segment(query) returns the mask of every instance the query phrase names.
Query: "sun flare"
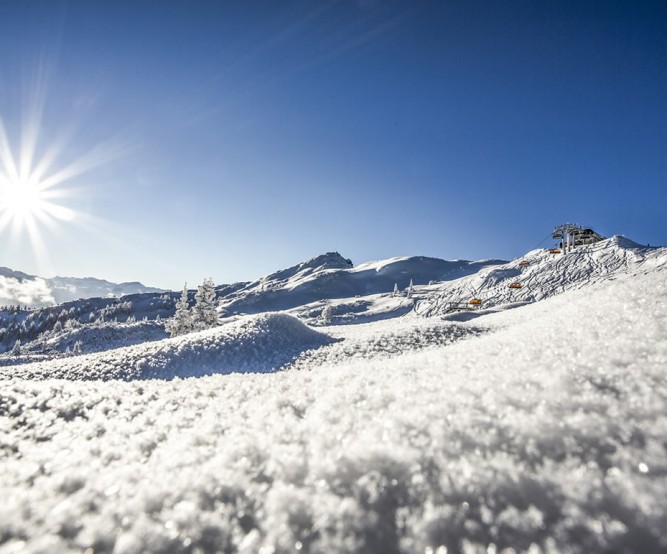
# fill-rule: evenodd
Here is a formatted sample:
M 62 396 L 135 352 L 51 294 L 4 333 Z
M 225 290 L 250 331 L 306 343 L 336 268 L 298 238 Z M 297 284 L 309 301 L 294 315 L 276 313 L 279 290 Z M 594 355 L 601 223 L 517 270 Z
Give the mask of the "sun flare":
M 38 251 L 38 244 L 41 243 L 40 226 L 52 227 L 59 221 L 71 221 L 76 215 L 74 211 L 55 202 L 55 198 L 68 196 L 66 191 L 59 186 L 68 178 L 58 172 L 46 175 L 51 161 L 46 156 L 33 164 L 34 145 L 29 150 L 24 144 L 18 160 L 14 158 L 5 131 L 0 121 L 0 232 L 9 226 L 15 239 L 24 231 L 28 233 L 34 250 Z
M 72 135 L 70 127 L 65 127 L 50 140 L 48 144 L 39 145 L 43 127 L 41 119 L 42 110 L 39 106 L 28 109 L 16 134 L 18 140 L 11 141 L 4 121 L 0 114 L 0 235 L 8 244 L 19 245 L 26 239 L 39 264 L 49 259 L 47 241 L 43 239 L 55 236 L 60 226 L 75 221 L 85 227 L 90 227 L 90 218 L 66 205 L 75 200 L 74 184 L 79 177 L 108 162 L 122 153 L 122 148 L 112 142 L 93 145 L 77 157 L 65 160 L 62 155 L 64 151 L 70 150 Z M 76 186 L 81 191 L 81 182 Z
M 14 218 L 22 218 L 29 216 L 38 215 L 44 208 L 44 191 L 40 188 L 39 183 L 28 181 L 19 180 L 17 181 L 9 181 L 0 186 L 0 211 L 7 211 Z

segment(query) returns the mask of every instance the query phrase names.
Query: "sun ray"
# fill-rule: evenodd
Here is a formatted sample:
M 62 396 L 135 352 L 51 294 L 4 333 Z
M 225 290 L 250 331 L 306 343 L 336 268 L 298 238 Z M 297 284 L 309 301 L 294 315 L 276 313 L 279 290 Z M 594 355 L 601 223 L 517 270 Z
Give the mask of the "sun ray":
M 76 131 L 82 123 L 82 111 L 62 119 L 66 122 L 58 127 L 47 127 L 48 78 L 54 69 L 42 60 L 22 96 L 21 110 L 13 111 L 9 117 L 0 116 L 0 230 L 5 247 L 20 251 L 24 246 L 31 251 L 39 267 L 44 268 L 48 263 L 50 246 L 57 240 L 76 240 L 80 230 L 71 235 L 67 230 L 84 229 L 86 233 L 98 233 L 101 239 L 109 240 L 114 228 L 103 230 L 98 218 L 93 218 L 72 206 L 76 197 L 90 195 L 96 185 L 83 179 L 88 173 L 120 157 L 136 147 L 122 135 L 86 147 L 76 143 Z M 74 146 L 80 154 L 69 158 Z M 91 109 L 84 105 L 83 112 Z
M 6 174 L 6 179 L 13 181 L 20 179 L 18 171 L 7 136 L 7 134 L 2 120 L 0 117 L 0 161 Z
M 19 161 L 19 176 L 21 180 L 27 180 L 32 173 L 40 130 L 42 126 L 42 122 L 46 97 L 46 86 L 47 72 L 45 63 L 42 61 L 34 75 L 33 82 L 26 97 L 27 99 L 27 105 L 23 111 L 21 135 L 21 143 Z

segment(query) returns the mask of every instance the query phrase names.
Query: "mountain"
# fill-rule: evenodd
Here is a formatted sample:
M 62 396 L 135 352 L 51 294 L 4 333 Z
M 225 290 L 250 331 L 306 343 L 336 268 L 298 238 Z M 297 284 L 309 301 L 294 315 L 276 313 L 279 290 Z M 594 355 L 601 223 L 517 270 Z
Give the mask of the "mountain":
M 114 283 L 102 279 L 62 277 L 44 278 L 27 274 L 4 267 L 0 267 L 0 305 L 20 305 L 33 308 L 48 306 L 85 298 L 102 297 L 118 297 L 130 294 L 164 292 L 161 288 L 147 287 L 138 282 Z
M 412 257 L 397 257 L 385 260 L 364 263 L 356 267 L 337 252 L 330 252 L 247 284 L 222 298 L 220 305 L 225 313 L 254 313 L 287 310 L 324 300 L 352 298 L 392 292 L 396 284 L 403 290 L 412 281 L 414 285 L 423 285 L 433 281 L 447 281 L 475 273 L 486 267 L 506 263 L 501 260 L 468 261 L 464 260 L 448 261 L 440 259 L 420 256 Z

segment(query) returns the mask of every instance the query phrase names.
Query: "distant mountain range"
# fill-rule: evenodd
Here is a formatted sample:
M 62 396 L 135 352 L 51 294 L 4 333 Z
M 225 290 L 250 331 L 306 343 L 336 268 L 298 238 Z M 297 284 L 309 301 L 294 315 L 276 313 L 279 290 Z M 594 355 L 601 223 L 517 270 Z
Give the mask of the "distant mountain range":
M 0 305 L 19 305 L 34 308 L 48 306 L 79 299 L 98 297 L 118 297 L 130 294 L 165 292 L 161 289 L 146 286 L 138 282 L 115 283 L 95 278 L 84 278 L 62 277 L 44 278 L 17 271 L 4 267 L 0 267 Z

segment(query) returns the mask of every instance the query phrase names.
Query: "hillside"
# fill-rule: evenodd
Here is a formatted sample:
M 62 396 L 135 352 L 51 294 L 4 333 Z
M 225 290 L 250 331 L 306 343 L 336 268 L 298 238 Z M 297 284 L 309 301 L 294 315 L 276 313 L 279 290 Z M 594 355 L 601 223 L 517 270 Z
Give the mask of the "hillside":
M 533 250 L 522 257 L 511 262 L 484 269 L 458 280 L 420 289 L 418 293 L 416 310 L 420 315 L 429 316 L 444 315 L 462 304 L 466 306 L 473 298 L 481 301 L 480 308 L 493 308 L 507 304 L 536 302 L 572 289 L 578 289 L 597 283 L 617 278 L 623 275 L 645 273 L 667 263 L 667 249 L 640 245 L 624 237 L 616 236 L 593 244 L 579 247 L 567 254 L 552 254 L 546 249 Z M 512 284 L 521 288 L 511 288 Z

